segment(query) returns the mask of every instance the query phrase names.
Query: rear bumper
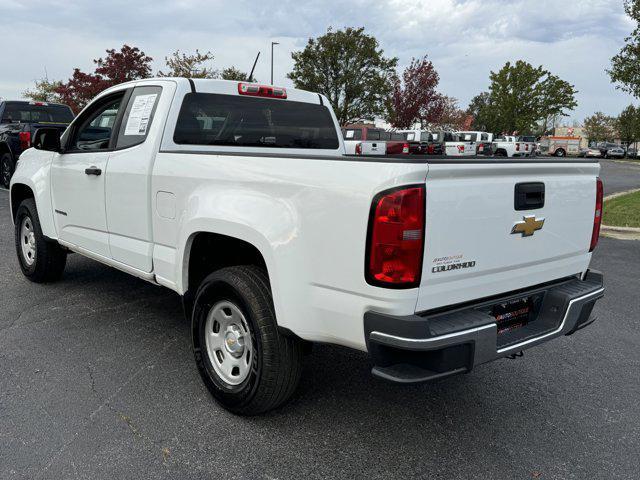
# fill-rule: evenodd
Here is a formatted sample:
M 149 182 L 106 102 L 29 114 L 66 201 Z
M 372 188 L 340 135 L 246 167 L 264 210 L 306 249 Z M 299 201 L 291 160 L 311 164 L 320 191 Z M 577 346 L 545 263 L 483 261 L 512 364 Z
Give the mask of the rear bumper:
M 603 275 L 590 269 L 582 280 L 574 277 L 555 284 L 536 287 L 469 305 L 449 311 L 430 314 L 399 317 L 367 311 L 364 318 L 365 338 L 374 365 L 372 372 L 375 376 L 399 383 L 416 383 L 429 381 L 471 371 L 474 366 L 512 355 L 526 349 L 563 335 L 569 335 L 593 322 L 591 313 L 596 301 L 604 295 Z M 526 325 L 511 332 L 498 334 L 497 324 L 490 311 L 490 306 L 530 295 L 540 296 L 541 301 L 537 318 Z

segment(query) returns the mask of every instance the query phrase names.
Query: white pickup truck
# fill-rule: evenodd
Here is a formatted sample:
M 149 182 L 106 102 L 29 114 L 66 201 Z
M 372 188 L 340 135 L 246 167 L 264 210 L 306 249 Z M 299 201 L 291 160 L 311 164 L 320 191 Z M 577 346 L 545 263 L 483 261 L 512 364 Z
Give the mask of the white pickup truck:
M 533 147 L 528 143 L 518 141 L 518 138 L 514 136 L 507 136 L 503 137 L 497 138 L 492 142 L 494 156 L 501 157 L 512 157 L 519 158 L 531 156 L 531 150 Z
M 598 180 L 599 164 L 592 160 L 458 158 L 410 156 L 403 158 L 345 156 L 340 128 L 326 98 L 310 92 L 219 80 L 162 79 L 129 82 L 103 91 L 78 116 L 61 137 L 56 129 L 40 128 L 34 135 L 33 147 L 22 154 L 10 190 L 16 249 L 22 273 L 33 282 L 52 282 L 62 277 L 68 252 L 75 252 L 181 294 L 191 326 L 194 358 L 205 385 L 224 407 L 239 414 L 258 414 L 283 404 L 294 392 L 302 371 L 303 354 L 312 341 L 337 344 L 369 352 L 375 376 L 399 383 L 423 382 L 470 371 L 480 364 L 510 356 L 558 336 L 570 334 L 590 323 L 593 304 L 604 292 L 602 275 L 588 268 L 598 238 L 602 205 L 602 183 Z M 102 121 L 115 112 L 115 121 Z

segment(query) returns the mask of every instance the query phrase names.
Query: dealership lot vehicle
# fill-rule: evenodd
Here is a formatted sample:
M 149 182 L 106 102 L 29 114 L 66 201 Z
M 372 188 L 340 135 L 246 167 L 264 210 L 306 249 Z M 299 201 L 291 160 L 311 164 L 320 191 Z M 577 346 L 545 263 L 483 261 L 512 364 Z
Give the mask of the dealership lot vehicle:
M 403 154 L 409 153 L 407 144 L 403 134 L 396 132 L 391 132 L 378 128 L 366 125 L 359 125 L 355 124 L 345 126 L 342 130 L 344 141 L 345 151 L 347 154 L 368 155 Z
M 423 382 L 470 371 L 475 366 L 509 356 L 559 336 L 571 334 L 592 323 L 591 310 L 604 291 L 601 273 L 588 269 L 600 227 L 602 192 L 598 164 L 588 160 L 506 160 L 415 157 L 371 159 L 345 156 L 341 131 L 326 99 L 310 92 L 226 81 L 149 79 L 116 86 L 101 93 L 78 117 L 60 139 L 55 129 L 39 129 L 33 141 L 35 148 L 24 153 L 11 184 L 11 207 L 15 228 L 16 250 L 23 274 L 37 283 L 56 280 L 62 275 L 69 249 L 181 294 L 192 325 L 194 354 L 202 379 L 218 402 L 233 412 L 257 414 L 281 405 L 293 394 L 301 374 L 302 356 L 308 342 L 332 343 L 369 352 L 377 377 L 400 383 Z M 95 135 L 91 128 L 116 111 L 115 122 Z
M 69 106 L 42 102 L 16 101 L 0 101 L 0 186 L 8 188 L 17 162 L 22 152 L 31 147 L 32 136 L 38 128 L 45 126 L 63 131 L 73 118 L 73 114 Z
M 467 141 L 475 143 L 476 147 L 476 155 L 493 155 L 492 147 L 493 135 L 492 133 L 477 131 L 464 131 L 462 132 L 457 132 L 457 133 L 463 141 L 467 142 Z
M 520 158 L 529 156 L 530 152 L 525 150 L 527 144 L 519 142 L 516 137 L 512 136 L 498 137 L 493 141 L 492 148 L 495 156 L 504 157 L 511 157 Z

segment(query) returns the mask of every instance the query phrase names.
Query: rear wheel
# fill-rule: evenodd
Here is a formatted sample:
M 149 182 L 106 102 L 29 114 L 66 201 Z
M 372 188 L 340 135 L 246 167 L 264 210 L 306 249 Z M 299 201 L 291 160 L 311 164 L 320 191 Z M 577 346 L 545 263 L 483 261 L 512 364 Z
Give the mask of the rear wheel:
M 15 219 L 15 241 L 16 251 L 22 272 L 30 280 L 37 283 L 52 282 L 57 280 L 62 276 L 66 263 L 66 252 L 55 242 L 46 239 L 43 234 L 40 225 L 35 202 L 32 198 L 22 202 L 18 208 Z
M 566 153 L 564 149 L 557 149 L 555 153 L 555 156 L 558 157 L 565 157 L 566 155 Z
M 4 153 L 0 155 L 0 186 L 8 189 L 10 185 L 10 181 L 14 171 L 14 163 L 12 157 L 10 153 Z
M 288 400 L 295 390 L 300 379 L 303 351 L 302 342 L 297 338 L 281 334 L 278 329 L 266 271 L 254 266 L 235 266 L 219 270 L 206 277 L 198 289 L 193 310 L 192 325 L 194 356 L 203 381 L 217 402 L 234 413 L 245 415 L 254 415 L 276 408 Z

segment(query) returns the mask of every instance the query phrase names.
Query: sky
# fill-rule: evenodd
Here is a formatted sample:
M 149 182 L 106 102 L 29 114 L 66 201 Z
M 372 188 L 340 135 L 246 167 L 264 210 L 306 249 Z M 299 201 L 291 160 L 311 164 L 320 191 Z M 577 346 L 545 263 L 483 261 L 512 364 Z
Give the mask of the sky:
M 139 48 L 154 59 L 154 72 L 164 67 L 164 58 L 177 49 L 186 52 L 211 51 L 215 57 L 212 66 L 219 69 L 233 65 L 245 71 L 249 71 L 257 53 L 262 52 L 254 76 L 259 80 L 269 83 L 271 41 L 279 42 L 274 51 L 274 84 L 282 86 L 293 86 L 286 76 L 292 67 L 291 52 L 303 49 L 309 38 L 321 35 L 329 28 L 364 27 L 367 33 L 377 38 L 386 55 L 399 57 L 399 72 L 414 58 L 427 54 L 440 74 L 440 91 L 459 100 L 461 106 L 466 107 L 471 98 L 489 87 L 489 71 L 496 71 L 508 61 L 524 60 L 544 67 L 577 87 L 578 106 L 566 121 L 581 120 L 597 110 L 615 116 L 634 99 L 612 86 L 605 71 L 634 25 L 625 15 L 621 0 L 577 0 L 573 2 L 557 0 L 326 0 L 322 1 L 174 0 L 110 0 L 0 0 L 3 47 L 0 51 L 0 97 L 15 99 L 46 72 L 50 80 L 68 80 L 74 67 L 93 71 L 92 59 L 104 56 L 106 49 L 119 48 L 125 43 Z

